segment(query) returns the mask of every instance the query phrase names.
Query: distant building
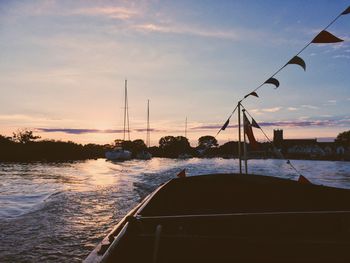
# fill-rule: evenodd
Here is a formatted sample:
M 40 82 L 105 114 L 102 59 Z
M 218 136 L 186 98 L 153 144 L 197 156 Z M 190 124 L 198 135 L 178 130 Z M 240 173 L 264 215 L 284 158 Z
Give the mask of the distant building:
M 281 152 L 290 156 L 301 157 L 310 157 L 314 158 L 333 157 L 337 156 L 339 157 L 345 155 L 349 149 L 345 149 L 345 147 L 334 142 L 317 142 L 317 139 L 283 139 L 283 129 L 278 129 L 274 131 L 274 135 L 273 140 L 274 144 Z

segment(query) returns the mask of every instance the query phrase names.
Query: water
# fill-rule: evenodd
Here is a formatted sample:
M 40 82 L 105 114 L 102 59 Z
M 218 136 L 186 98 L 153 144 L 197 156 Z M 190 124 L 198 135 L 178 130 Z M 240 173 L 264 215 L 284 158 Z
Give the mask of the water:
M 0 163 L 0 262 L 80 262 L 124 215 L 144 197 L 162 183 L 172 178 L 185 167 L 188 175 L 194 175 L 210 173 L 221 173 L 238 172 L 237 160 L 221 159 L 201 159 L 177 160 L 157 158 L 147 161 L 134 160 L 121 163 L 115 163 L 107 162 L 103 159 L 83 161 L 68 163 L 53 163 L 49 164 L 41 163 L 22 164 L 16 163 Z M 309 161 L 292 161 L 298 170 L 314 183 L 345 188 L 350 188 L 350 162 Z M 297 174 L 282 160 L 251 160 L 250 165 L 250 173 L 261 174 L 297 179 Z

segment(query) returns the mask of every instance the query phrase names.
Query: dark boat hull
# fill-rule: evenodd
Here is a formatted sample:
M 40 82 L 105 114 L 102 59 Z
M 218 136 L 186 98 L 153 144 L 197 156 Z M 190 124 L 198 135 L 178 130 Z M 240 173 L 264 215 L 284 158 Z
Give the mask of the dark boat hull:
M 350 246 L 350 190 L 303 184 L 289 180 L 264 176 L 219 174 L 174 179 L 159 188 L 142 202 L 137 208 L 121 221 L 116 229 L 91 253 L 85 262 L 350 262 L 348 250 Z

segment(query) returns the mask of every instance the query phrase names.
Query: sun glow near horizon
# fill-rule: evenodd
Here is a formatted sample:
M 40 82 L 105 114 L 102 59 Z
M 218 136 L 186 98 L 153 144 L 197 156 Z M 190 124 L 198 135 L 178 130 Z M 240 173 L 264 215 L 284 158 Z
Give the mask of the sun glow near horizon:
M 10 136 L 16 129 L 27 128 L 33 130 L 46 139 L 69 140 L 81 143 L 111 143 L 116 139 L 123 138 L 122 132 L 123 127 L 124 79 L 128 78 L 131 139 L 146 139 L 146 100 L 151 100 L 151 145 L 158 145 L 159 138 L 166 135 L 183 136 L 185 117 L 189 117 L 188 137 L 193 146 L 202 135 L 215 135 L 234 107 L 235 102 L 263 80 L 292 54 L 306 43 L 315 32 L 349 4 L 345 1 L 310 1 L 303 3 L 296 1 L 265 1 L 263 6 L 259 1 L 220 1 L 213 3 L 199 3 L 195 1 L 166 1 L 159 3 L 148 1 L 99 1 L 80 1 L 70 2 L 38 0 L 28 3 L 18 1 L 0 2 L 0 11 L 1 75 L 0 120 L 1 134 Z M 250 98 L 245 105 L 271 137 L 273 128 L 284 128 L 286 138 L 310 138 L 333 137 L 350 127 L 350 95 L 348 91 L 349 75 L 349 17 L 344 17 L 331 28 L 346 41 L 340 44 L 310 47 L 303 55 L 307 65 L 306 73 L 292 67 L 280 74 L 281 86 L 276 90 L 270 87 L 264 87 L 259 94 L 260 98 Z M 233 128 L 220 133 L 217 139 L 222 142 L 237 139 L 237 133 Z M 257 140 L 264 141 L 264 137 L 256 131 Z M 271 14 L 271 6 L 280 11 Z M 319 10 L 314 12 L 315 3 Z

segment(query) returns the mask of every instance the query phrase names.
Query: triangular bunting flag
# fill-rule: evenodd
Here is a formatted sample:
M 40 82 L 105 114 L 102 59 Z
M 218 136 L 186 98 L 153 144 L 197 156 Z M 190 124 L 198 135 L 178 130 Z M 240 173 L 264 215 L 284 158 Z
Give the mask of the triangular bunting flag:
M 263 83 L 265 84 L 272 84 L 276 86 L 276 88 L 278 88 L 280 84 L 278 80 L 274 78 L 270 78 Z
M 227 120 L 223 126 L 222 126 L 221 130 L 225 130 L 229 124 L 229 122 L 230 118 L 228 119 Z
M 252 129 L 252 127 L 248 119 L 245 114 L 246 113 L 243 113 L 244 125 L 244 131 L 248 138 L 250 144 L 253 149 L 256 150 L 259 148 L 258 145 L 258 143 L 255 138 Z
M 250 93 L 244 96 L 244 98 L 247 98 L 249 96 L 254 96 L 259 98 L 258 94 L 257 93 L 253 91 L 253 92 Z
M 342 11 L 342 15 L 345 15 L 350 13 L 350 5 L 343 13 Z
M 343 40 L 337 37 L 325 30 L 323 30 L 313 39 L 311 43 L 335 43 L 342 42 Z
M 182 178 L 186 177 L 186 173 L 184 168 L 182 171 L 177 174 L 177 177 Z
M 260 129 L 260 127 L 256 121 L 254 121 L 256 120 L 252 118 L 252 121 L 251 126 L 256 128 Z
M 312 184 L 307 178 L 302 175 L 300 175 L 298 179 L 298 182 L 304 184 Z
M 298 56 L 296 56 L 292 58 L 286 65 L 291 64 L 295 64 L 301 66 L 304 70 L 305 72 L 306 68 L 306 65 L 304 60 Z

